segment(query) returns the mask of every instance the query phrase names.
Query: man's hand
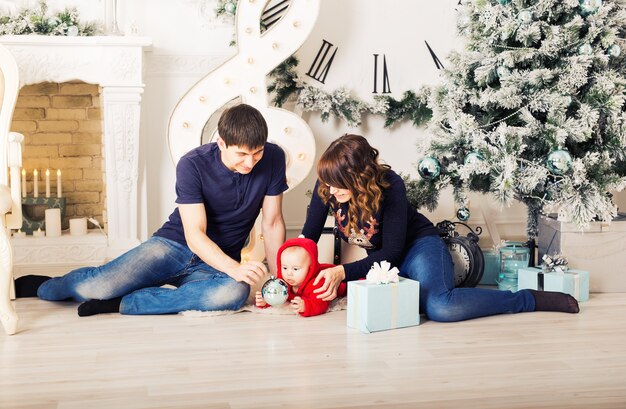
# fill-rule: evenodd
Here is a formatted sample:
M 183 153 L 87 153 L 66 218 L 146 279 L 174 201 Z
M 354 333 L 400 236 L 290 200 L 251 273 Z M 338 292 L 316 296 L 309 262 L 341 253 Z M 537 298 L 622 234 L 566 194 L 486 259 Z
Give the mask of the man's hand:
M 256 307 L 262 308 L 267 306 L 267 304 L 265 300 L 263 299 L 261 291 L 256 291 L 255 296 L 255 303 Z
M 317 285 L 321 279 L 324 279 L 324 283 L 321 287 L 314 290 L 313 293 L 318 294 L 316 298 L 326 301 L 331 301 L 337 297 L 337 291 L 340 284 L 345 278 L 345 271 L 342 265 L 336 266 L 322 270 L 317 276 L 313 284 Z
M 297 296 L 291 300 L 291 307 L 294 313 L 297 314 L 303 313 L 305 309 L 305 305 L 301 297 Z
M 259 281 L 264 278 L 267 273 L 267 269 L 262 262 L 255 261 L 241 262 L 237 267 L 226 272 L 228 275 L 234 279 L 239 282 L 244 282 L 250 285 L 253 285 Z

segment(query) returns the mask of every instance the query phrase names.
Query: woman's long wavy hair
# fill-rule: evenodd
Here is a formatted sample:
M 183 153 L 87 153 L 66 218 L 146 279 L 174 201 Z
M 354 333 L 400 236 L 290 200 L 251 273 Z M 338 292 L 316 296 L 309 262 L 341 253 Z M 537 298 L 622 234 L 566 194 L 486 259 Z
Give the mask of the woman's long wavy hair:
M 365 138 L 358 135 L 346 134 L 331 143 L 319 160 L 317 168 L 319 182 L 318 193 L 324 203 L 330 203 L 334 210 L 338 205 L 328 186 L 343 189 L 347 189 L 353 194 L 348 204 L 348 211 L 346 215 L 348 222 L 346 232 L 359 231 L 358 225 L 362 226 L 369 221 L 379 209 L 382 201 L 382 190 L 389 187 L 389 183 L 385 180 L 385 176 L 390 166 L 378 162 L 379 151 L 369 144 Z

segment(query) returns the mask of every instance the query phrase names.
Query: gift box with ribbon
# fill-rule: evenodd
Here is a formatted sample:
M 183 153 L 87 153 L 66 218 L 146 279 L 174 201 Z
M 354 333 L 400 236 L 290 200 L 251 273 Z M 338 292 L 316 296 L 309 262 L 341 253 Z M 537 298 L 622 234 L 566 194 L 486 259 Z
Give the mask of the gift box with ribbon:
M 389 269 L 389 263 L 381 261 L 381 265 L 376 264 L 368 274 L 368 279 L 348 282 L 347 325 L 366 333 L 418 325 L 420 321 L 419 308 L 419 282 L 397 276 L 397 268 Z
M 518 270 L 518 289 L 532 289 L 542 291 L 556 291 L 570 294 L 580 302 L 589 300 L 589 272 L 581 270 L 571 269 L 558 269 L 554 271 L 545 271 L 540 268 L 529 267 Z

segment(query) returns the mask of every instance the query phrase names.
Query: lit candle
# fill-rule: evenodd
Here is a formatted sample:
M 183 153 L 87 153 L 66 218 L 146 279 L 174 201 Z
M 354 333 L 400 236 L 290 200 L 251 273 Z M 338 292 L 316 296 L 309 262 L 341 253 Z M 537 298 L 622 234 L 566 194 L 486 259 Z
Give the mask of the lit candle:
M 37 198 L 38 196 L 38 170 L 34 168 L 33 175 L 34 190 L 33 194 L 34 198 Z
M 60 197 L 62 196 L 62 192 L 61 177 L 61 171 L 62 170 L 58 169 L 56 175 L 57 173 L 57 196 Z
M 37 231 L 33 231 L 33 236 L 36 237 L 44 237 L 45 235 L 45 231 L 42 231 L 39 227 Z
M 45 182 L 46 194 L 46 198 L 49 198 L 50 196 L 50 173 L 49 169 L 46 169 L 45 176 Z
M 26 236 L 25 232 L 22 232 L 21 229 L 18 229 L 17 231 L 13 233 L 13 235 L 14 237 L 23 238 Z
M 26 171 L 23 167 L 21 173 L 21 187 L 22 197 L 26 197 L 27 193 L 26 182 Z

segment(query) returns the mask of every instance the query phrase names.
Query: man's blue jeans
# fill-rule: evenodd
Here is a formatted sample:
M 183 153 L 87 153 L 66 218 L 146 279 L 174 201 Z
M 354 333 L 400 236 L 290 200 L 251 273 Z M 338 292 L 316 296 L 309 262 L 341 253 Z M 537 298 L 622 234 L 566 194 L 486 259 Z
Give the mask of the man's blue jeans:
M 480 317 L 506 313 L 528 312 L 536 310 L 534 298 L 528 290 L 522 290 L 516 292 L 477 288 L 454 288 L 454 281 L 453 262 L 447 247 L 439 236 L 425 236 L 415 240 L 407 251 L 400 268 L 400 275 L 420 282 L 420 311 L 426 314 L 432 321 L 449 322 L 460 321 Z
M 39 287 L 38 295 L 41 299 L 55 301 L 69 299 L 80 301 L 121 297 L 120 313 L 133 315 L 178 313 L 187 310 L 211 311 L 216 310 L 236 310 L 243 306 L 248 296 L 250 289 L 248 284 L 236 281 L 226 274 L 209 266 L 201 260 L 185 245 L 160 237 L 152 238 L 117 258 L 100 267 L 87 267 L 74 270 L 62 277 L 53 278 L 45 282 Z M 159 287 L 165 284 L 170 284 L 178 287 L 174 289 Z

